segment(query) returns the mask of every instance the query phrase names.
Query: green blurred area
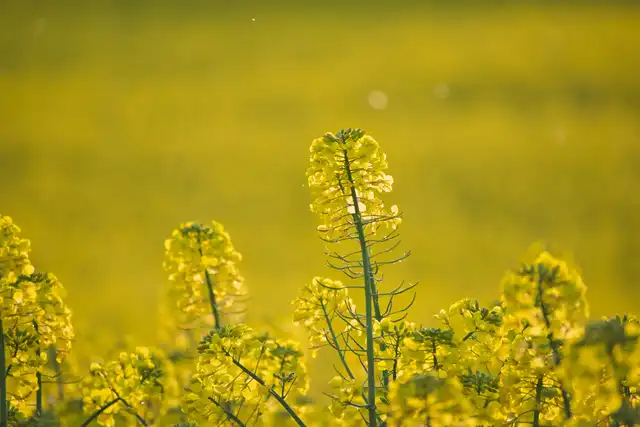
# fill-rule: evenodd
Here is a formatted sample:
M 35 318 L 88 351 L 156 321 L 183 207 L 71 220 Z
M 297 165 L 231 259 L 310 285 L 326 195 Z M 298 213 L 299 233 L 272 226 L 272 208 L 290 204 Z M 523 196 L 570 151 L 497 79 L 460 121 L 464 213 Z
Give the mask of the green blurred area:
M 16 221 L 32 241 L 37 268 L 54 271 L 68 288 L 76 324 L 130 333 L 149 343 L 156 337 L 156 308 L 166 279 L 162 271 L 163 240 L 181 221 L 222 221 L 245 259 L 241 265 L 253 298 L 249 303 L 248 322 L 290 329 L 291 301 L 299 288 L 315 275 L 340 276 L 324 267 L 323 245 L 315 234 L 305 179 L 310 140 L 341 127 L 362 127 L 374 136 L 388 154 L 396 188 L 390 199 L 405 213 L 403 249 L 412 249 L 413 257 L 384 273 L 389 287 L 403 279 L 421 282 L 412 320 L 429 324 L 437 310 L 466 295 L 488 301 L 497 297 L 503 271 L 516 265 L 531 243 L 541 238 L 560 251 L 570 253 L 583 270 L 594 316 L 640 309 L 640 204 L 636 188 L 640 182 L 640 2 L 425 2 L 249 2 L 213 1 L 77 2 L 3 1 L 0 8 L 0 211 Z

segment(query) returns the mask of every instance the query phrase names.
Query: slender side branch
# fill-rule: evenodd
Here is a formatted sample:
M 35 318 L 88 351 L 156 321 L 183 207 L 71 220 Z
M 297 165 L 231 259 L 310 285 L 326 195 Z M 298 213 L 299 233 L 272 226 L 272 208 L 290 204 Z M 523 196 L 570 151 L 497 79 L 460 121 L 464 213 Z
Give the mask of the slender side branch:
M 215 329 L 220 329 L 221 325 L 220 315 L 214 291 L 214 286 L 213 281 L 208 271 L 205 269 L 204 273 L 207 287 L 209 300 L 215 324 Z M 201 236 L 198 233 L 198 243 L 199 245 L 198 250 L 201 260 L 203 256 Z
M 554 340 L 553 334 L 550 329 L 551 325 L 547 308 L 543 300 L 542 277 L 538 278 L 538 297 L 545 325 L 549 332 L 547 335 L 547 339 L 552 350 L 554 365 L 556 367 L 560 364 L 561 360 L 559 349 L 559 344 L 557 340 Z M 566 419 L 572 419 L 572 414 L 570 396 L 562 384 L 559 386 L 563 401 L 563 407 Z
M 37 417 L 42 416 L 43 400 L 43 392 L 42 388 L 43 386 L 42 377 L 42 373 L 40 369 L 36 373 L 37 388 L 36 393 L 36 406 L 35 413 Z M 41 353 L 40 342 L 40 337 L 38 336 L 36 355 L 37 359 L 40 360 Z M 34 319 L 33 325 L 36 332 L 39 336 L 39 330 L 37 322 Z
M 543 377 L 544 376 L 540 375 L 537 380 L 535 391 L 535 406 L 533 412 L 533 420 L 532 427 L 540 427 L 540 406 L 542 398 L 543 381 Z
M 205 277 L 208 290 L 209 299 L 215 323 L 215 329 L 220 329 L 222 326 L 218 307 L 214 291 L 214 287 L 213 282 L 210 275 L 208 271 L 205 271 Z
M 246 424 L 239 419 L 233 412 L 229 410 L 227 406 L 221 404 L 213 398 L 212 397 L 208 397 L 208 398 L 212 403 L 218 407 L 236 424 L 240 427 L 246 427 Z
M 345 359 L 344 354 L 344 350 L 341 349 L 330 319 L 327 312 L 326 307 L 323 301 L 320 301 L 323 312 L 324 317 L 334 345 L 334 347 L 338 353 L 340 359 L 347 373 L 352 380 L 356 378 L 355 377 L 352 372 Z
M 131 412 L 138 421 L 144 426 L 148 426 L 148 424 L 144 418 L 136 412 L 132 406 L 124 399 L 120 397 L 119 396 L 119 400 L 123 402 L 123 403 Z
M 8 427 L 8 419 L 7 396 L 6 378 L 7 376 L 5 352 L 4 331 L 2 319 L 0 316 L 0 427 Z
M 286 400 L 265 383 L 263 379 L 259 377 L 252 371 L 248 369 L 231 355 L 227 350 L 224 350 L 225 354 L 230 357 L 233 363 L 239 368 L 247 375 L 259 384 L 267 389 L 270 395 L 272 395 L 287 412 L 296 423 L 299 427 L 306 427 L 305 423 L 303 422 L 293 409 L 286 401 Z
M 36 396 L 36 408 L 35 412 L 38 417 L 42 416 L 43 402 L 43 393 L 42 386 L 43 388 L 42 374 L 39 370 L 36 374 L 37 385 Z M 36 356 L 40 358 L 40 348 L 36 352 Z
M 65 384 L 63 376 L 62 367 L 58 361 L 56 355 L 56 348 L 52 346 L 48 349 L 49 354 L 48 357 L 52 362 L 54 366 L 57 388 L 58 400 L 63 401 L 65 397 L 65 393 L 64 384 Z
M 106 410 L 121 400 L 120 399 L 119 397 L 116 398 L 108 402 L 98 409 L 86 420 L 82 423 L 80 427 L 86 427 L 94 420 L 98 417 Z

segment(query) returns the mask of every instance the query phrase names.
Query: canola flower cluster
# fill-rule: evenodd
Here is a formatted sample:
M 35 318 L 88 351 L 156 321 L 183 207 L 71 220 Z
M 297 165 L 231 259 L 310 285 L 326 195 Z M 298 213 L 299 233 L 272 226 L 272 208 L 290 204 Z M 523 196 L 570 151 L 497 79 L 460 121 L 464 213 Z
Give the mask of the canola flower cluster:
M 242 256 L 236 251 L 222 225 L 214 221 L 210 227 L 191 222 L 183 224 L 165 241 L 165 257 L 163 265 L 170 284 L 167 299 L 174 305 L 169 310 L 169 317 L 179 330 L 207 330 L 222 324 L 222 314 L 220 310 L 230 308 L 235 298 L 241 295 L 244 280 L 239 272 L 237 265 Z
M 138 347 L 132 352 L 121 352 L 118 359 L 103 363 L 93 362 L 90 367 L 90 375 L 85 378 L 85 388 L 83 392 L 83 409 L 87 412 L 92 412 L 98 423 L 104 426 L 115 426 L 117 417 L 123 414 L 121 424 L 133 426 L 142 424 L 149 425 L 166 414 L 170 400 L 171 394 L 176 395 L 179 391 L 176 382 L 171 383 L 167 378 L 172 378 L 170 371 L 172 367 L 162 352 L 144 347 Z
M 6 425 L 41 415 L 43 408 L 43 384 L 56 378 L 50 364 L 60 364 L 70 350 L 74 336 L 74 332 L 71 322 L 71 311 L 63 302 L 64 288 L 53 274 L 36 271 L 29 258 L 30 242 L 20 237 L 20 230 L 9 217 L 0 215 L 0 398 L 0 423 Z
M 317 229 L 331 237 L 339 237 L 349 232 L 352 227 L 352 215 L 356 213 L 361 216 L 366 229 L 374 231 L 382 224 L 393 227 L 401 222 L 397 206 L 386 207 L 380 195 L 392 191 L 393 177 L 385 173 L 388 166 L 386 156 L 380 149 L 379 145 L 372 137 L 357 129 L 348 129 L 338 132 L 336 136 L 328 132 L 324 137 L 313 140 L 310 150 L 310 164 L 307 173 L 309 187 L 315 198 L 311 206 L 311 211 L 319 215 L 322 223 Z
M 56 426 L 165 426 L 184 427 L 227 426 L 364 426 L 370 427 L 457 426 L 634 426 L 640 423 L 640 322 L 630 314 L 592 321 L 589 316 L 585 285 L 576 268 L 545 250 L 537 250 L 516 269 L 505 273 L 499 298 L 487 307 L 468 297 L 437 313 L 429 327 L 410 321 L 410 308 L 417 297 L 415 284 L 388 285 L 383 279 L 382 269 L 407 259 L 409 252 L 398 253 L 401 216 L 395 204 L 389 207 L 383 198 L 393 189 L 387 160 L 377 141 L 359 129 L 345 129 L 312 141 L 307 179 L 313 198 L 311 209 L 319 218 L 318 234 L 327 244 L 327 262 L 342 278 L 314 277 L 293 300 L 293 322 L 308 333 L 308 346 L 252 328 L 242 322 L 246 292 L 238 266 L 241 258 L 221 224 L 182 223 L 165 241 L 164 267 L 168 286 L 161 305 L 160 347 L 140 347 L 128 342 L 106 359 L 73 355 L 71 313 L 64 303 L 62 286 L 53 274 L 36 271 L 29 261 L 30 244 L 8 217 L 0 217 L 0 375 L 0 427 L 49 425 Z M 323 390 L 330 401 L 327 405 L 311 397 L 304 348 L 311 348 L 311 356 L 333 354 L 335 375 Z
M 286 402 L 305 395 L 309 386 L 306 370 L 298 343 L 288 340 L 280 341 L 266 334 L 257 334 L 247 326 L 241 324 L 224 327 L 206 336 L 202 341 L 199 347 L 200 356 L 197 365 L 196 373 L 193 377 L 193 385 L 185 399 L 186 406 L 185 412 L 195 415 L 202 420 L 220 423 L 229 418 L 240 420 L 244 424 L 275 417 L 283 409 L 295 414 Z

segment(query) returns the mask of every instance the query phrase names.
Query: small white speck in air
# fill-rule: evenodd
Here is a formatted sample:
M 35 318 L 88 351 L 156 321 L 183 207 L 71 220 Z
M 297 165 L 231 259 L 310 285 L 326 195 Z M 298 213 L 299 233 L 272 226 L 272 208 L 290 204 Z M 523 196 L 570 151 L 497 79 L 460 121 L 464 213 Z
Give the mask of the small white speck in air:
M 450 93 L 450 89 L 448 85 L 445 83 L 440 83 L 435 86 L 433 90 L 434 96 L 441 99 L 445 99 L 449 97 Z
M 559 145 L 563 145 L 565 144 L 567 140 L 567 136 L 565 130 L 562 128 L 557 128 L 554 133 L 555 142 Z
M 368 102 L 372 108 L 382 110 L 386 108 L 388 104 L 388 98 L 387 94 L 379 90 L 375 90 L 370 92 L 368 96 Z
M 47 24 L 46 20 L 43 18 L 39 18 L 34 22 L 33 35 L 36 37 L 40 36 L 45 32 Z
M 255 17 L 253 17 L 252 20 L 254 23 L 256 21 Z

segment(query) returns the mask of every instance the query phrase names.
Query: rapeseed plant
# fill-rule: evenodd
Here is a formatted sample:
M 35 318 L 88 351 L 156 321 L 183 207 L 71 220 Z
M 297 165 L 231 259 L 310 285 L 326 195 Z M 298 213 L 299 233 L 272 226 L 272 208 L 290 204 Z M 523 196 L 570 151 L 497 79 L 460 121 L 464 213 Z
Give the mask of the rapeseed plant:
M 318 234 L 327 245 L 327 264 L 343 275 L 341 279 L 315 276 L 293 300 L 293 322 L 306 330 L 312 355 L 332 348 L 339 362 L 325 392 L 331 401 L 326 409 L 308 396 L 310 385 L 302 345 L 290 339 L 255 330 L 241 321 L 247 292 L 238 265 L 241 259 L 224 227 L 215 221 L 208 225 L 189 222 L 180 225 L 165 242 L 164 268 L 169 280 L 161 306 L 160 349 L 123 343 L 111 360 L 94 359 L 86 373 L 71 350 L 75 335 L 60 283 L 53 274 L 37 272 L 29 260 L 30 244 L 9 217 L 0 217 L 0 427 L 28 425 L 129 425 L 190 427 L 205 426 L 366 426 L 371 427 L 438 426 L 634 426 L 640 422 L 640 322 L 630 314 L 590 321 L 585 284 L 575 267 L 541 249 L 504 276 L 500 298 L 488 306 L 466 297 L 435 315 L 435 325 L 424 326 L 411 321 L 408 313 L 416 297 L 415 284 L 389 285 L 383 281 L 383 269 L 408 258 L 409 252 L 399 252 L 400 209 L 385 200 L 393 185 L 385 155 L 375 140 L 360 129 L 345 129 L 312 141 L 307 179 L 313 198 L 310 210 L 319 216 Z M 46 383 L 56 383 L 44 393 Z M 363 309 L 355 306 L 364 297 Z
M 221 327 L 223 323 L 223 314 L 220 310 L 230 308 L 238 298 L 243 295 L 243 279 L 238 270 L 241 255 L 235 249 L 222 225 L 214 221 L 210 227 L 190 222 L 183 224 L 171 233 L 171 237 L 165 241 L 165 250 L 164 269 L 168 276 L 170 285 L 166 299 L 171 306 L 165 319 L 175 323 L 175 329 L 194 332 L 200 338 L 203 331 Z
M 39 419 L 43 414 L 43 390 L 46 379 L 55 379 L 56 373 L 52 373 L 47 365 L 49 356 L 54 357 L 52 363 L 60 365 L 70 350 L 74 336 L 71 320 L 71 312 L 63 300 L 64 288 L 53 274 L 36 272 L 29 259 L 30 242 L 19 236 L 20 230 L 9 217 L 0 216 L 0 417 L 0 426 L 8 426 Z
M 247 293 L 244 289 L 244 280 L 239 271 L 238 264 L 242 258 L 240 253 L 235 250 L 229 235 L 220 224 L 214 221 L 210 226 L 189 222 L 181 224 L 165 241 L 164 269 L 168 276 L 168 286 L 160 308 L 161 330 L 161 341 L 166 349 L 174 365 L 177 380 L 183 389 L 190 385 L 198 357 L 198 346 L 202 338 L 212 329 L 222 328 L 227 320 L 232 321 L 242 311 L 238 309 Z M 180 403 L 179 399 L 170 404 L 172 410 L 179 411 Z
M 90 366 L 90 375 L 84 378 L 83 401 L 83 408 L 85 413 L 92 414 L 83 422 L 82 426 L 86 426 L 96 418 L 100 425 L 107 427 L 115 426 L 117 417 L 125 413 L 130 416 L 122 417 L 122 423 L 129 425 L 152 425 L 155 419 L 163 415 L 166 411 L 167 399 L 165 395 L 171 388 L 166 386 L 166 379 L 170 378 L 164 370 L 169 363 L 160 352 L 144 347 L 138 347 L 133 353 L 121 352 L 118 359 L 103 364 L 95 362 Z
M 312 142 L 309 168 L 307 172 L 308 184 L 314 198 L 311 208 L 320 218 L 318 230 L 323 240 L 345 251 L 328 250 L 329 265 L 357 283 L 348 287 L 363 291 L 365 302 L 364 313 L 357 312 L 353 304 L 345 301 L 346 313 L 334 312 L 343 323 L 337 339 L 332 339 L 332 345 L 341 356 L 346 376 L 338 372 L 345 380 L 345 392 L 349 399 L 338 396 L 332 396 L 346 411 L 338 410 L 336 415 L 357 419 L 360 415 L 372 427 L 383 424 L 386 417 L 377 407 L 387 402 L 388 387 L 394 373 L 385 366 L 378 372 L 381 360 L 386 359 L 387 345 L 384 328 L 379 329 L 380 335 L 375 335 L 374 324 L 385 322 L 398 321 L 405 317 L 410 305 L 397 309 L 394 305 L 395 297 L 411 290 L 413 286 L 400 286 L 383 292 L 379 291 L 381 267 L 402 261 L 409 253 L 395 257 L 393 253 L 398 244 L 398 227 L 401 222 L 398 206 L 387 207 L 382 196 L 392 190 L 393 178 L 386 173 L 388 166 L 387 160 L 377 141 L 359 129 L 344 129 L 335 134 L 328 133 Z M 362 395 L 352 398 L 356 377 L 346 361 L 345 352 L 355 356 L 366 375 Z M 333 324 L 326 328 L 333 331 Z M 326 316 L 320 321 L 327 322 Z

